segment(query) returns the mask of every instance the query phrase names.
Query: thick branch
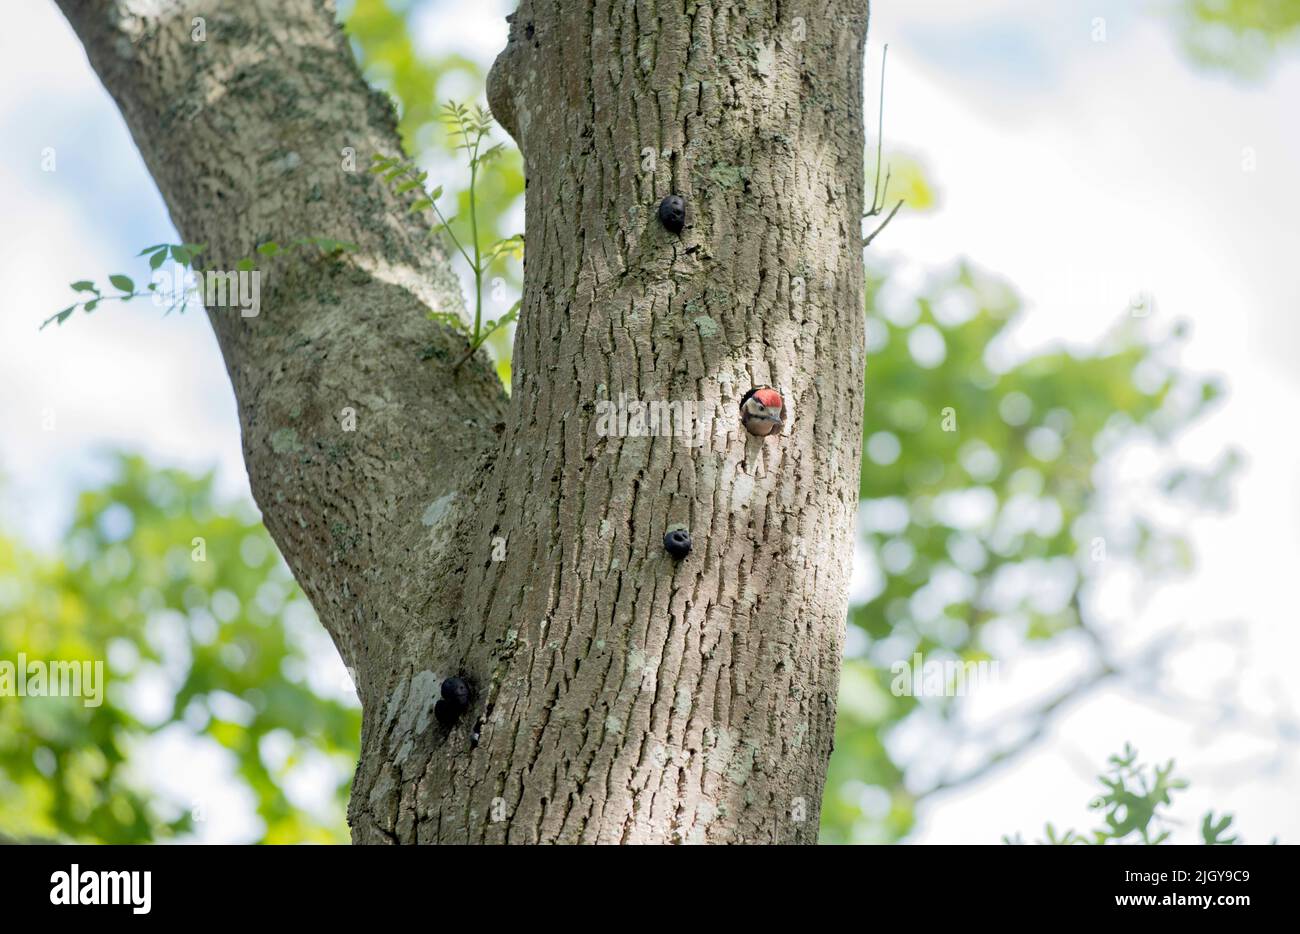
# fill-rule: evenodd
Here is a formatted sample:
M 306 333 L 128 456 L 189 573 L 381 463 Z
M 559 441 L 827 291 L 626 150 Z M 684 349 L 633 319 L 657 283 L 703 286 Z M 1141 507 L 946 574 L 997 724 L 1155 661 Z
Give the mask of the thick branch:
M 207 267 L 227 270 L 262 242 L 320 235 L 356 243 L 359 251 L 331 257 L 302 250 L 261 264 L 261 314 L 243 318 L 237 309 L 208 309 L 239 404 L 250 483 L 272 533 L 345 657 L 363 676 L 376 639 L 391 644 L 419 610 L 411 583 L 429 575 L 430 550 L 417 546 L 456 520 L 462 483 L 492 444 L 506 404 L 495 376 L 482 360 L 453 372 L 452 365 L 464 351 L 463 338 L 424 319 L 428 309 L 460 309 L 458 282 L 428 236 L 427 219 L 406 212 L 416 192 L 398 198 L 366 170 L 371 154 L 401 151 L 390 103 L 363 81 L 331 9 L 323 0 L 212 0 L 144 5 L 115 0 L 57 0 L 126 121 L 184 241 L 208 244 Z M 348 430 L 346 409 L 355 410 L 355 430 Z

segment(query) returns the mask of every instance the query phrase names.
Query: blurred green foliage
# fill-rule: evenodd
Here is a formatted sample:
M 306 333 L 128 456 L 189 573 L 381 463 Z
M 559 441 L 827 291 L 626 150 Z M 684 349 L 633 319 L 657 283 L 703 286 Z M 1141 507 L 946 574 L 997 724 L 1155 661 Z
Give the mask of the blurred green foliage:
M 1209 68 L 1221 69 L 1245 78 L 1259 78 L 1268 71 L 1280 54 L 1295 48 L 1300 41 L 1300 0 L 1183 0 L 1174 9 L 1176 27 L 1185 48 L 1194 61 Z
M 0 697 L 0 831 L 13 836 L 125 843 L 173 838 L 209 818 L 210 808 L 198 793 L 159 791 L 166 782 L 150 743 L 163 738 L 226 750 L 236 784 L 257 812 L 264 842 L 347 842 L 343 817 L 360 729 L 359 705 L 344 685 L 341 664 L 256 514 L 246 504 L 221 504 L 214 498 L 212 477 L 151 468 L 141 457 L 118 456 L 109 483 L 81 495 L 55 561 L 39 557 L 0 536 L 0 659 L 104 661 L 106 687 L 101 707 L 89 707 L 77 697 Z M 332 788 L 332 802 L 318 814 L 291 799 L 286 791 L 295 770 L 305 767 Z
M 1187 780 L 1174 776 L 1174 761 L 1150 767 L 1138 761 L 1138 752 L 1126 743 L 1123 753 L 1109 757 L 1107 770 L 1097 777 L 1105 790 L 1089 804 L 1092 809 L 1101 812 L 1104 825 L 1084 835 L 1071 829 L 1059 831 L 1049 822 L 1045 827 L 1043 837 L 1033 842 L 1042 845 L 1123 845 L 1127 844 L 1156 845 L 1170 842 L 1176 822 L 1167 816 L 1174 793 L 1188 788 Z M 1212 810 L 1203 816 L 1198 828 L 1201 842 L 1205 845 L 1234 845 L 1243 841 L 1229 833 L 1233 817 L 1226 814 L 1216 817 Z M 1020 845 L 1024 842 L 1019 834 L 1002 838 L 1004 843 Z
M 1042 644 L 1079 629 L 1085 588 L 1107 559 L 1135 562 L 1149 580 L 1190 567 L 1187 542 L 1137 511 L 1108 516 L 1096 478 L 1106 455 L 1131 442 L 1163 443 L 1200 415 L 1220 392 L 1214 382 L 1178 372 L 1172 362 L 1184 333 L 1176 328 L 1157 339 L 1144 318 L 1124 318 L 1101 346 L 1084 351 L 1055 349 L 1003 363 L 997 350 L 1022 309 L 1011 287 L 962 263 L 914 287 L 887 266 L 868 273 L 868 355 L 859 550 L 868 557 L 870 592 L 852 606 L 834 752 L 823 807 L 823 838 L 830 842 L 892 842 L 906 835 L 915 823 L 917 790 L 907 784 L 908 757 L 889 748 L 890 736 L 914 718 L 952 719 L 963 698 L 895 696 L 890 666 L 919 652 L 927 660 L 975 662 L 991 658 L 983 637 L 994 627 Z M 1159 490 L 1202 504 L 1219 502 L 1236 460 L 1229 456 L 1206 471 L 1175 464 Z

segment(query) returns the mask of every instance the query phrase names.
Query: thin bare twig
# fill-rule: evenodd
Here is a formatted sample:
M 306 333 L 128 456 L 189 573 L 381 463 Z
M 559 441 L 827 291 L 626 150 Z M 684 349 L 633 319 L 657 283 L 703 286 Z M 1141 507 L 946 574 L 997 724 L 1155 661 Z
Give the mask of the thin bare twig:
M 894 207 L 881 223 L 871 234 L 864 238 L 863 245 L 864 248 L 870 245 L 877 235 L 881 233 L 902 207 L 904 203 L 901 199 Z
M 864 218 L 879 216 L 884 209 L 888 196 L 889 186 L 892 174 L 890 169 L 886 166 L 883 191 L 881 187 L 881 172 L 883 164 L 883 115 L 885 83 L 885 71 L 887 62 L 888 44 L 884 44 L 882 55 L 881 78 L 878 113 L 877 154 L 876 174 L 873 186 L 873 197 L 871 209 L 864 214 Z M 884 219 L 871 234 L 863 239 L 863 248 L 867 247 L 884 229 L 903 206 L 904 200 L 900 199 Z

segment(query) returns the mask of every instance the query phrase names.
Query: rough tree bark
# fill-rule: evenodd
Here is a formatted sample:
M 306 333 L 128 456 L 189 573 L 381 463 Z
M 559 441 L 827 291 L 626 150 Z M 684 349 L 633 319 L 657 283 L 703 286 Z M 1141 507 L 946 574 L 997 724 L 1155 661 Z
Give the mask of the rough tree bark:
M 509 399 L 483 358 L 454 370 L 464 339 L 424 318 L 428 308 L 462 307 L 455 279 L 418 218 L 371 176 L 342 169 L 342 151 L 395 153 L 399 146 L 390 105 L 363 83 L 329 4 L 315 0 L 58 0 L 124 117 L 185 241 L 209 243 L 208 265 L 225 270 L 265 239 L 319 234 L 358 243 L 358 253 L 283 259 L 264 273 L 261 316 L 208 310 L 238 401 L 247 465 L 264 520 L 356 679 L 365 721 L 349 816 L 355 842 L 813 842 L 833 730 L 856 502 L 864 368 L 861 242 L 865 0 L 522 1 L 489 81 L 489 103 L 526 158 L 527 263 Z M 696 437 L 625 437 L 601 430 L 601 403 L 622 399 L 697 404 Z M 793 411 L 785 435 L 764 442 L 742 433 L 735 408 L 745 389 L 764 382 L 781 388 Z M 449 731 L 431 717 L 441 679 L 457 673 L 476 687 L 472 709 Z M 675 191 L 688 198 L 688 227 L 678 238 L 655 221 L 658 200 Z M 667 526 L 688 525 L 695 551 L 675 564 L 660 544 Z M 354 433 L 340 425 L 345 406 L 357 411 Z M 193 41 L 194 16 L 204 17 L 205 41 Z

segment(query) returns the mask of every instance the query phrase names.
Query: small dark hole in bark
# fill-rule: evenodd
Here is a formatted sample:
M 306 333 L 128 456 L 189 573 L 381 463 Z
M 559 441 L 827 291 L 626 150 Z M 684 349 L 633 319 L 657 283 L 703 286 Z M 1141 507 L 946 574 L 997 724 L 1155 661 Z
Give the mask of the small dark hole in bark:
M 669 195 L 662 200 L 658 209 L 658 217 L 664 228 L 675 234 L 680 234 L 684 226 L 685 218 L 685 199 L 680 195 Z
M 690 553 L 692 546 L 691 538 L 687 530 L 678 528 L 668 531 L 664 537 L 664 548 L 672 558 L 679 560 L 683 559 Z
M 440 686 L 441 699 L 434 706 L 434 718 L 445 728 L 451 728 L 471 705 L 473 698 L 473 689 L 467 680 L 458 676 L 445 679 Z
M 449 729 L 454 726 L 460 715 L 460 711 L 453 705 L 444 700 L 438 700 L 434 707 L 434 716 L 438 723 L 445 728 Z
M 463 710 L 469 706 L 472 693 L 470 686 L 466 680 L 460 677 L 452 677 L 444 680 L 441 685 L 440 692 L 443 699 Z

